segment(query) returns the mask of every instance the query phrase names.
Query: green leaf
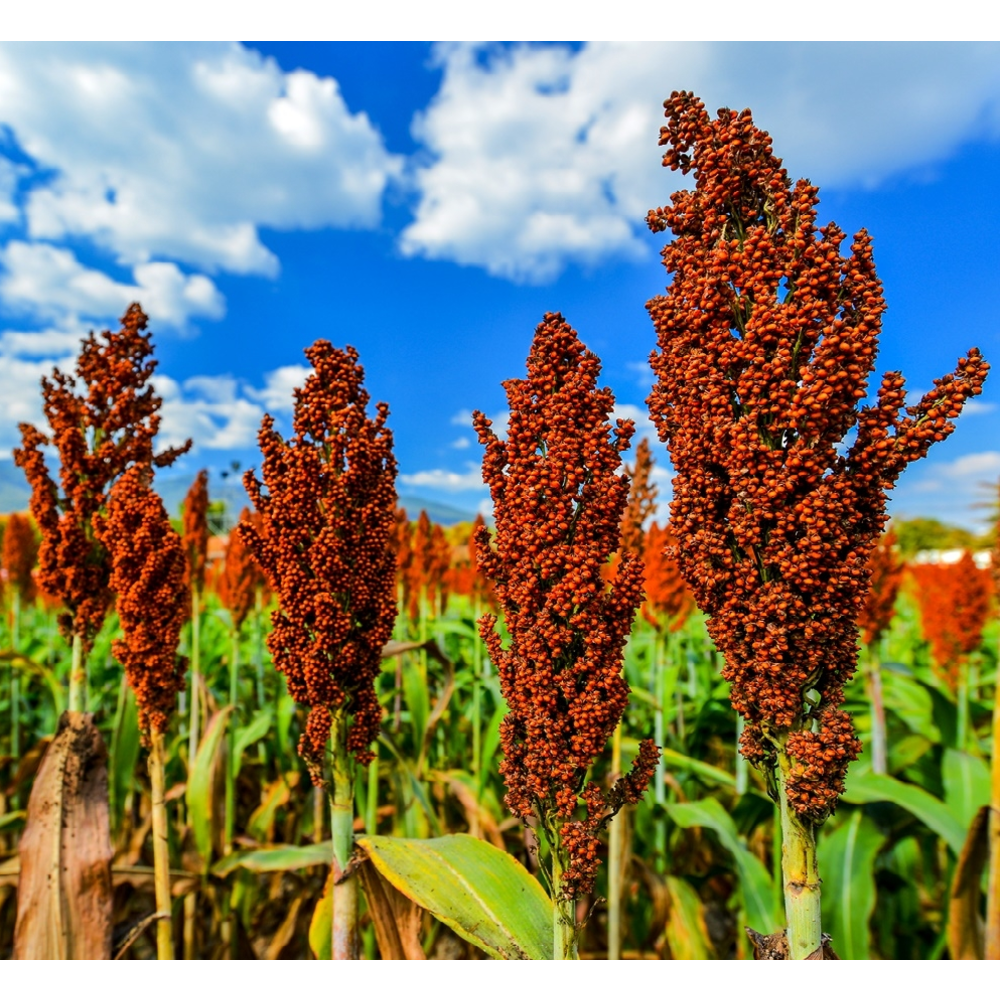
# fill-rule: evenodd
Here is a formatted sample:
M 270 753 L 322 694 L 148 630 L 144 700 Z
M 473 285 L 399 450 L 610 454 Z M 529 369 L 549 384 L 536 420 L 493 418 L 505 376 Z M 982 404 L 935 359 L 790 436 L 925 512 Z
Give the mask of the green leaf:
M 665 748 L 660 752 L 666 766 L 682 770 L 686 770 L 717 783 L 731 786 L 735 785 L 735 777 L 721 769 L 694 759 L 671 749 Z
M 396 888 L 464 938 L 498 959 L 551 959 L 553 954 L 553 905 L 537 880 L 509 854 L 464 833 L 425 840 L 372 836 L 358 838 L 357 844 L 366 852 L 381 875 Z
M 255 714 L 251 722 L 236 731 L 233 759 L 231 765 L 234 777 L 238 776 L 242 763 L 243 756 L 248 747 L 258 742 L 265 737 L 270 730 L 273 718 L 273 713 L 269 708 Z
M 778 929 L 782 922 L 775 912 L 773 904 L 774 895 L 771 876 L 757 857 L 751 852 L 740 838 L 734 822 L 716 799 L 703 799 L 695 802 L 667 804 L 666 808 L 672 820 L 682 828 L 701 827 L 711 829 L 717 834 L 721 843 L 733 856 L 739 875 L 746 923 L 761 933 L 768 934 Z
M 253 872 L 291 871 L 319 865 L 330 865 L 333 855 L 332 841 L 327 840 L 316 844 L 309 844 L 300 846 L 282 845 L 246 852 L 236 852 L 222 859 L 212 866 L 212 875 L 224 876 L 237 868 L 243 868 Z
M 903 782 L 890 776 L 863 772 L 848 775 L 845 792 L 842 797 L 845 802 L 859 804 L 881 801 L 893 802 L 908 811 L 944 840 L 957 856 L 961 851 L 965 840 L 965 829 L 945 804 L 921 788 Z
M 819 869 L 823 880 L 823 890 L 821 899 L 823 926 L 832 934 L 835 950 L 842 960 L 860 960 L 869 958 L 869 921 L 875 905 L 876 891 L 874 872 L 875 860 L 886 839 L 875 823 L 858 808 L 829 835 L 822 838 L 818 846 Z
M 112 829 L 117 831 L 121 823 L 126 797 L 133 784 L 140 743 L 140 737 L 134 693 L 123 676 L 118 708 L 116 714 L 109 757 L 109 793 Z
M 942 775 L 946 805 L 964 829 L 968 830 L 980 807 L 989 804 L 991 792 L 991 781 L 989 768 L 982 760 L 960 751 L 949 748 L 944 751 L 942 766 Z
M 665 931 L 672 958 L 676 960 L 705 960 L 712 957 L 710 939 L 704 916 L 704 907 L 696 891 L 686 880 L 668 875 L 666 881 L 671 900 Z
M 215 813 L 214 800 L 214 782 L 215 772 L 223 742 L 227 719 L 231 710 L 231 705 L 213 714 L 207 726 L 196 754 L 194 764 L 190 772 L 185 795 L 197 849 L 205 866 L 209 864 L 212 854 Z
M 331 870 L 326 881 L 322 894 L 317 903 L 311 920 L 308 934 L 309 944 L 317 960 L 330 960 L 332 952 L 332 893 L 333 871 Z
M 415 658 L 404 665 L 402 673 L 404 701 L 410 717 L 414 745 L 419 751 L 424 745 L 428 720 L 430 712 L 426 665 Z

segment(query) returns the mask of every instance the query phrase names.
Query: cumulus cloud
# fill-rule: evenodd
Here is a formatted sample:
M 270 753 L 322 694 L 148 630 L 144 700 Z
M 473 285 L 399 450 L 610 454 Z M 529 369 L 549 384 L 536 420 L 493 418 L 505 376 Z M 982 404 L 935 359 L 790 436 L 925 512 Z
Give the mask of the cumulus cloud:
M 202 274 L 186 275 L 172 262 L 154 262 L 138 265 L 133 270 L 135 285 L 118 282 L 103 272 L 82 265 L 72 251 L 43 243 L 30 243 L 14 240 L 0 250 L 0 297 L 7 308 L 19 311 L 41 320 L 61 320 L 66 324 L 68 316 L 99 320 L 120 315 L 132 301 L 140 300 L 152 321 L 183 328 L 192 316 L 219 318 L 224 314 L 224 298 L 210 279 Z
M 281 367 L 265 374 L 265 386 L 259 390 L 254 389 L 248 390 L 251 397 L 263 405 L 269 413 L 291 413 L 294 407 L 293 390 L 303 386 L 307 377 L 313 371 L 310 366 L 296 364 Z
M 904 473 L 897 488 L 889 494 L 891 514 L 900 517 L 933 517 L 948 523 L 958 524 L 976 531 L 983 531 L 990 516 L 987 507 L 995 500 L 997 480 L 1000 476 L 1000 450 L 988 450 L 968 453 L 949 461 L 921 461 Z
M 1000 47 L 994 44 L 676 43 L 593 43 L 577 51 L 563 46 L 517 45 L 511 48 L 448 44 L 436 50 L 445 75 L 437 96 L 413 124 L 414 135 L 424 144 L 430 160 L 414 172 L 419 199 L 413 223 L 401 235 L 402 252 L 486 268 L 492 275 L 535 283 L 551 279 L 568 263 L 591 265 L 612 255 L 635 257 L 649 252 L 639 235 L 647 209 L 665 202 L 683 179 L 662 170 L 656 144 L 664 99 L 675 89 L 694 90 L 710 108 L 751 106 L 758 124 L 776 136 L 780 154 L 791 172 L 827 187 L 874 184 L 892 173 L 939 161 L 967 138 L 996 134 L 1000 118 Z
M 466 472 L 460 473 L 442 469 L 427 470 L 409 474 L 400 474 L 399 479 L 407 486 L 438 489 L 448 492 L 460 492 L 470 490 L 481 490 L 485 488 L 483 481 L 480 467 L 473 463 L 468 463 Z
M 284 73 L 276 62 L 238 44 L 16 44 L 0 45 L 0 121 L 9 126 L 19 146 L 53 176 L 32 188 L 25 204 L 29 233 L 33 239 L 88 238 L 127 265 L 143 264 L 159 256 L 204 269 L 274 275 L 278 260 L 261 242 L 258 228 L 305 229 L 372 226 L 379 221 L 383 191 L 402 168 L 366 115 L 348 110 L 336 81 L 304 71 Z
M 14 202 L 14 196 L 17 186 L 19 177 L 24 171 L 5 157 L 0 156 L 0 224 L 15 222 L 21 216 Z

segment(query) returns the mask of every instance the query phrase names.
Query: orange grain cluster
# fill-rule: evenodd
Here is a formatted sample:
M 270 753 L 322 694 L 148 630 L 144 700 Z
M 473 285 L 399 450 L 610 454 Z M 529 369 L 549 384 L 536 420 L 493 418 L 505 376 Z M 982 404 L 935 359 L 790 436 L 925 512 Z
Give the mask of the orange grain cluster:
M 208 485 L 208 472 L 204 469 L 200 471 L 185 497 L 183 508 L 183 538 L 188 570 L 188 581 L 190 588 L 200 594 L 204 589 L 206 569 L 208 561 L 208 546 L 209 534 L 207 517 L 209 504 Z
M 441 526 L 431 522 L 426 512 L 422 509 L 416 523 L 408 533 L 409 549 L 403 581 L 404 604 L 412 621 L 419 620 L 422 604 L 430 614 L 438 609 L 442 615 L 446 609 L 448 597 L 448 572 L 451 561 L 451 547 Z
M 223 564 L 216 583 L 216 590 L 221 602 L 230 612 L 234 629 L 239 630 L 255 603 L 258 591 L 264 586 L 263 576 L 237 525 L 230 531 Z M 260 518 L 245 508 L 241 511 L 240 522 L 253 522 L 260 529 Z
M 872 550 L 869 562 L 870 581 L 868 593 L 857 622 L 864 646 L 870 646 L 878 641 L 891 623 L 902 578 L 904 564 L 897 554 L 897 538 L 893 529 L 889 528 L 879 539 L 878 543 Z
M 18 513 L 13 513 L 7 518 L 2 540 L 2 565 L 5 572 L 5 580 L 6 586 L 16 590 L 22 603 L 27 604 L 34 601 L 37 589 L 33 572 L 36 564 L 39 547 L 39 540 L 29 517 Z
M 713 121 L 693 94 L 675 92 L 665 104 L 668 125 L 660 130 L 664 166 L 695 174 L 695 190 L 674 193 L 671 206 L 649 212 L 650 229 L 675 233 L 661 254 L 672 279 L 667 294 L 647 303 L 660 344 L 651 361 L 657 380 L 648 402 L 661 439 L 669 444 L 674 471 L 671 525 L 677 536 L 680 567 L 708 621 L 710 635 L 725 657 L 733 704 L 747 720 L 741 747 L 748 758 L 770 769 L 789 733 L 797 733 L 788 750 L 797 758 L 787 793 L 800 814 L 820 821 L 835 804 L 848 764 L 861 749 L 839 704 L 857 658 L 857 620 L 868 589 L 869 557 L 885 522 L 885 494 L 908 464 L 950 433 L 966 399 L 979 393 L 988 367 L 975 348 L 917 404 L 905 410 L 904 378 L 896 371 L 883 376 L 876 404 L 864 407 L 884 304 L 867 232 L 857 233 L 848 256 L 840 254 L 844 233 L 833 223 L 817 229 L 818 189 L 801 179 L 793 187 L 766 134 L 755 127 L 749 111 L 721 110 Z
M 480 527 L 485 527 L 485 520 L 482 514 L 477 515 L 469 533 L 463 531 L 458 544 L 452 546 L 451 561 L 447 576 L 447 585 L 449 592 L 467 597 L 482 607 L 496 608 L 496 602 L 489 582 L 479 570 L 475 539 Z
M 991 595 L 990 571 L 977 567 L 971 553 L 966 551 L 957 563 L 913 564 L 908 569 L 916 584 L 916 594 L 921 616 L 924 636 L 930 645 L 933 666 L 936 672 L 954 694 L 957 690 L 960 678 L 969 654 L 982 644 L 982 632 L 989 615 Z
M 126 677 L 135 694 L 141 732 L 148 736 L 150 732 L 164 733 L 178 693 L 184 686 L 186 658 L 176 656 L 177 647 L 190 602 L 190 592 L 186 577 L 186 562 L 182 540 L 171 524 L 160 497 L 151 489 L 152 470 L 149 465 L 135 465 L 121 476 L 110 492 L 105 517 L 94 518 L 97 535 L 109 554 L 111 567 L 110 585 L 116 596 L 116 606 L 124 637 L 113 641 L 112 652 L 125 669 Z
M 600 571 L 619 544 L 622 518 L 628 499 L 628 478 L 617 471 L 634 429 L 629 421 L 608 422 L 615 401 L 609 389 L 596 388 L 601 364 L 559 314 L 548 313 L 538 327 L 527 363 L 527 378 L 504 381 L 511 415 L 507 439 L 500 439 L 483 413 L 474 414 L 474 425 L 485 450 L 483 476 L 491 491 L 496 528 L 492 546 L 488 528 L 478 528 L 476 542 L 480 570 L 492 581 L 511 641 L 504 650 L 494 614 L 480 618 L 480 631 L 499 674 L 501 689 L 510 710 L 501 724 L 507 806 L 522 819 L 535 815 L 564 847 L 568 858 L 562 892 L 570 898 L 591 889 L 598 863 L 596 832 L 622 803 L 638 801 L 656 765 L 658 749 L 645 740 L 632 771 L 606 795 L 585 777 L 619 722 L 628 702 L 629 688 L 622 675 L 623 649 L 641 598 L 642 561 L 631 554 L 624 555 L 613 589 L 606 589 Z M 587 817 L 575 819 L 581 799 Z
M 162 402 L 148 382 L 155 368 L 146 317 L 138 304 L 132 304 L 121 320 L 121 330 L 84 338 L 76 365 L 76 377 L 55 369 L 51 379 L 42 378 L 43 409 L 60 462 L 60 491 L 48 472 L 42 448 L 51 440 L 31 424 L 21 423 L 22 448 L 13 450 L 16 464 L 23 469 L 32 489 L 31 510 L 42 535 L 39 557 L 38 584 L 47 593 L 59 599 L 68 610 L 59 620 L 64 636 L 79 635 L 88 650 L 107 613 L 112 597 L 109 585 L 110 564 L 102 545 L 95 537 L 91 519 L 103 509 L 110 486 L 133 464 L 168 466 L 192 444 L 154 454 L 152 444 L 160 422 L 158 410 Z M 78 381 L 84 391 L 76 393 Z
M 265 415 L 258 438 L 263 455 L 262 482 L 249 470 L 243 480 L 261 518 L 260 527 L 243 520 L 237 528 L 280 601 L 267 642 L 277 669 L 285 675 L 291 696 L 311 709 L 299 747 L 317 784 L 322 783 L 322 763 L 334 711 L 345 711 L 352 717 L 346 747 L 363 764 L 373 758 L 369 746 L 378 736 L 382 714 L 374 686 L 380 670 L 382 648 L 391 634 L 396 613 L 394 531 L 396 495 L 391 433 L 385 424 L 389 408 L 380 402 L 375 420 L 367 418 L 368 393 L 362 388 L 363 376 L 356 349 L 337 350 L 327 340 L 318 340 L 304 352 L 314 368 L 303 388 L 294 391 L 293 437 L 287 442 L 274 430 L 272 417 Z
M 655 523 L 650 526 L 645 542 L 645 601 L 643 605 L 643 616 L 655 629 L 675 632 L 681 630 L 694 608 L 694 598 L 680 571 L 676 554 L 676 539 L 669 525 L 662 527 Z

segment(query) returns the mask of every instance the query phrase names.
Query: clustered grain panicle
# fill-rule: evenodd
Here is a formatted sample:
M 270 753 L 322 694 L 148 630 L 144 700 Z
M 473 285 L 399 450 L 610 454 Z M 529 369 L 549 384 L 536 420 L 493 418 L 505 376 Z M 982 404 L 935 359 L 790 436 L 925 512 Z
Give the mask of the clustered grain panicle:
M 681 630 L 694 608 L 694 599 L 678 565 L 676 551 L 677 541 L 669 525 L 663 527 L 653 522 L 647 534 L 645 548 L 645 600 L 643 606 L 643 616 L 652 626 L 660 631 L 675 632 Z
M 23 447 L 14 450 L 15 463 L 23 470 L 32 489 L 31 512 L 43 536 L 39 554 L 38 586 L 60 600 L 69 611 L 58 620 L 65 636 L 79 635 L 87 651 L 101 625 L 113 598 L 108 585 L 110 566 L 102 545 L 93 537 L 92 518 L 103 508 L 109 487 L 134 463 L 166 467 L 191 447 L 191 442 L 154 455 L 152 444 L 160 423 L 159 409 L 162 402 L 148 382 L 155 368 L 146 317 L 137 303 L 131 305 L 121 320 L 121 330 L 90 335 L 83 340 L 74 376 L 55 369 L 51 378 L 42 378 L 43 410 L 52 434 L 50 438 L 28 423 L 19 424 Z M 61 491 L 49 474 L 42 449 L 52 441 L 59 454 Z M 77 395 L 78 381 L 85 391 Z
M 840 705 L 857 657 L 857 620 L 868 588 L 869 556 L 886 521 L 885 494 L 905 467 L 950 433 L 966 399 L 979 393 L 988 368 L 976 348 L 915 405 L 906 409 L 903 377 L 896 371 L 884 375 L 875 405 L 862 406 L 875 360 L 884 301 L 867 232 L 858 232 L 846 257 L 839 252 L 845 234 L 833 223 L 817 228 L 818 189 L 801 179 L 793 187 L 766 134 L 755 127 L 749 111 L 722 110 L 714 121 L 691 93 L 674 93 L 665 104 L 668 125 L 661 129 L 664 166 L 695 174 L 695 189 L 674 194 L 670 206 L 649 212 L 650 229 L 675 233 L 661 254 L 672 281 L 666 294 L 647 303 L 660 344 L 650 361 L 657 379 L 648 403 L 661 440 L 669 443 L 674 472 L 671 523 L 678 537 L 679 562 L 725 661 L 733 704 L 746 720 L 742 749 L 751 760 L 772 767 L 776 746 L 794 732 L 787 749 L 798 761 L 787 791 L 798 813 L 820 821 L 835 804 L 848 765 L 861 748 Z
M 238 631 L 255 603 L 258 590 L 263 586 L 263 576 L 237 525 L 230 531 L 221 573 L 218 578 L 216 588 L 221 602 L 230 612 L 234 629 Z M 253 518 L 247 507 L 242 509 L 239 523 L 252 522 Z
M 27 604 L 34 601 L 36 593 L 36 585 L 33 573 L 36 563 L 39 547 L 39 541 L 29 517 L 18 513 L 11 513 L 7 519 L 2 542 L 2 564 L 6 574 L 6 584 L 17 592 L 22 603 Z
M 511 415 L 507 437 L 500 440 L 482 412 L 474 414 L 474 425 L 485 450 L 482 473 L 491 490 L 496 528 L 492 547 L 488 528 L 481 526 L 476 535 L 479 569 L 492 581 L 511 641 L 504 650 L 494 614 L 480 619 L 480 631 L 494 663 L 509 710 L 500 727 L 504 759 L 500 769 L 508 789 L 506 802 L 514 814 L 525 819 L 534 814 L 560 839 L 570 860 L 562 884 L 568 898 L 590 891 L 597 866 L 597 830 L 624 801 L 637 802 L 655 767 L 659 750 L 645 740 L 631 774 L 620 780 L 607 797 L 585 777 L 623 715 L 630 690 L 622 675 L 623 649 L 641 598 L 642 561 L 631 554 L 624 555 L 613 589 L 606 589 L 600 571 L 618 545 L 630 482 L 617 471 L 634 429 L 629 421 L 608 422 L 615 401 L 609 389 L 597 389 L 600 364 L 559 314 L 548 313 L 537 329 L 527 365 L 527 378 L 504 381 Z M 575 819 L 581 798 L 587 818 Z
M 183 538 L 188 568 L 188 582 L 191 589 L 199 594 L 204 591 L 205 576 L 208 559 L 208 509 L 209 505 L 208 482 L 208 471 L 203 469 L 199 473 L 186 494 L 183 507 Z
M 123 637 L 112 642 L 112 652 L 123 666 L 137 703 L 140 729 L 146 737 L 151 732 L 165 733 L 178 691 L 184 688 L 186 658 L 177 656 L 177 647 L 190 602 L 190 593 L 186 578 L 186 562 L 181 537 L 173 528 L 160 497 L 151 489 L 152 470 L 149 465 L 135 465 L 121 476 L 110 492 L 105 517 L 95 516 L 94 530 L 110 556 L 110 587 L 114 591 Z
M 344 710 L 352 717 L 346 747 L 361 764 L 373 759 L 369 746 L 378 737 L 382 714 L 373 683 L 380 672 L 381 650 L 391 634 L 396 613 L 394 532 L 396 501 L 392 436 L 385 424 L 389 408 L 380 402 L 374 421 L 366 416 L 367 394 L 362 387 L 363 375 L 356 349 L 336 350 L 327 340 L 318 340 L 304 352 L 314 369 L 302 389 L 296 389 L 292 439 L 286 442 L 274 429 L 272 417 L 265 415 L 259 435 L 263 482 L 249 470 L 243 481 L 262 519 L 260 528 L 245 520 L 237 527 L 280 601 L 267 642 L 277 669 L 285 675 L 292 697 L 311 708 L 299 750 L 310 766 L 314 781 L 320 784 L 324 750 L 331 728 L 331 713 Z
M 858 621 L 862 642 L 866 647 L 877 643 L 891 623 L 902 579 L 904 564 L 897 552 L 897 537 L 891 526 L 879 539 L 872 551 L 869 562 L 870 582 L 867 596 L 862 606 Z

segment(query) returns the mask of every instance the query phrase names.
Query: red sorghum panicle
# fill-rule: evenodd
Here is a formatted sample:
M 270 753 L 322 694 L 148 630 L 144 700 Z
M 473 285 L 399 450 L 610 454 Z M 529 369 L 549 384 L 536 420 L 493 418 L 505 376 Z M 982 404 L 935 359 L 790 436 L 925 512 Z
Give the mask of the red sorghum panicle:
M 897 371 L 884 375 L 875 405 L 859 406 L 867 396 L 884 304 L 867 232 L 857 233 L 847 257 L 839 251 L 845 235 L 832 223 L 817 229 L 818 189 L 801 179 L 793 187 L 766 134 L 755 127 L 749 111 L 722 110 L 714 121 L 691 93 L 676 93 L 664 104 L 669 124 L 661 130 L 665 166 L 695 173 L 696 189 L 673 194 L 671 206 L 649 212 L 652 231 L 672 230 L 676 238 L 662 250 L 672 280 L 667 293 L 647 304 L 659 337 L 651 362 L 657 379 L 648 404 L 662 441 L 668 442 L 675 472 L 671 508 L 681 570 L 693 590 L 715 644 L 723 652 L 734 705 L 746 719 L 742 751 L 753 760 L 770 767 L 788 732 L 796 733 L 788 748 L 803 772 L 788 782 L 789 799 L 801 815 L 820 821 L 837 800 L 848 764 L 861 749 L 840 706 L 857 658 L 857 618 L 867 593 L 869 557 L 885 522 L 885 494 L 905 467 L 950 433 L 966 399 L 979 393 L 988 368 L 975 348 L 916 405 L 904 410 L 904 380 Z
M 868 593 L 859 615 L 858 624 L 863 645 L 869 646 L 877 642 L 888 628 L 893 618 L 895 605 L 901 583 L 904 564 L 897 551 L 897 539 L 894 530 L 890 527 L 881 537 L 872 551 L 869 563 L 870 581 Z
M 374 687 L 380 668 L 382 646 L 390 637 L 396 612 L 394 531 L 396 500 L 391 431 L 385 426 L 389 408 L 380 402 L 374 421 L 365 414 L 369 396 L 362 387 L 363 373 L 355 348 L 338 349 L 320 339 L 304 352 L 314 369 L 302 389 L 296 389 L 292 439 L 286 442 L 274 429 L 272 417 L 265 415 L 259 435 L 263 483 L 248 471 L 243 481 L 263 521 L 260 528 L 244 520 L 238 528 L 280 601 L 267 642 L 277 669 L 285 675 L 291 696 L 312 709 L 299 748 L 318 784 L 333 711 L 345 710 L 352 717 L 346 748 L 362 764 L 373 758 L 369 746 L 378 736 L 382 713 Z
M 252 554 L 243 539 L 237 525 L 230 531 L 222 568 L 217 581 L 217 592 L 222 603 L 230 612 L 234 629 L 239 629 L 254 606 L 257 592 L 263 583 L 262 574 Z M 248 522 L 252 519 L 249 510 L 244 507 L 239 522 Z
M 31 521 L 27 516 L 17 513 L 12 513 L 7 520 L 2 543 L 2 561 L 6 576 L 7 586 L 17 591 L 22 602 L 27 604 L 35 600 L 36 588 L 33 571 L 36 564 L 39 547 L 39 541 Z
M 662 527 L 655 523 L 650 526 L 646 537 L 644 561 L 645 565 L 645 601 L 643 605 L 643 616 L 651 625 L 659 630 L 679 631 L 684 625 L 694 608 L 694 599 L 680 571 L 676 556 L 676 539 L 669 525 Z
M 51 379 L 42 378 L 43 409 L 51 431 L 51 439 L 59 452 L 61 492 L 48 473 L 42 448 L 51 440 L 30 424 L 20 424 L 23 448 L 13 450 L 16 464 L 23 469 L 32 491 L 31 510 L 42 536 L 39 559 L 38 585 L 63 602 L 69 613 L 60 616 L 60 626 L 67 637 L 76 633 L 88 650 L 112 600 L 108 584 L 110 567 L 103 549 L 93 536 L 92 517 L 103 508 L 110 485 L 132 464 L 167 466 L 190 447 L 191 443 L 153 455 L 152 442 L 160 424 L 159 408 L 162 402 L 148 382 L 155 368 L 146 317 L 138 304 L 132 304 L 121 320 L 121 330 L 85 337 L 76 364 L 76 377 L 55 369 Z M 84 392 L 76 394 L 78 381 Z
M 640 557 L 644 557 L 646 537 L 644 529 L 645 522 L 656 512 L 657 487 L 651 481 L 653 466 L 652 450 L 647 438 L 643 438 L 637 445 L 634 466 L 626 469 L 630 478 L 629 497 L 622 523 L 621 551 L 634 553 Z
M 916 594 L 920 610 L 924 636 L 930 645 L 932 662 L 935 670 L 953 693 L 957 690 L 962 670 L 969 655 L 981 645 L 982 633 L 990 611 L 991 587 L 990 571 L 977 567 L 971 553 L 966 551 L 957 563 L 915 564 L 910 566 L 910 572 L 916 584 Z
M 207 516 L 209 504 L 208 485 L 208 471 L 203 469 L 198 474 L 185 498 L 183 510 L 183 539 L 188 565 L 188 580 L 190 588 L 200 594 L 204 590 L 205 575 L 208 558 L 208 540 L 209 536 Z
M 504 381 L 511 417 L 506 441 L 497 437 L 483 413 L 474 414 L 474 424 L 485 451 L 482 473 L 491 490 L 496 524 L 492 547 L 489 530 L 480 526 L 476 538 L 480 570 L 492 581 L 511 641 L 505 650 L 493 614 L 480 619 L 480 631 L 499 674 L 502 693 L 509 707 L 501 729 L 508 808 L 522 819 L 537 815 L 550 837 L 561 842 L 569 858 L 561 889 L 567 899 L 591 890 L 597 866 L 597 830 L 624 801 L 637 801 L 654 770 L 659 750 L 645 740 L 632 772 L 606 795 L 585 777 L 627 708 L 629 688 L 622 675 L 623 649 L 641 598 L 642 560 L 626 553 L 612 589 L 606 589 L 600 571 L 619 544 L 622 518 L 628 498 L 628 477 L 617 471 L 634 429 L 629 421 L 608 422 L 615 401 L 609 389 L 596 387 L 601 364 L 559 314 L 549 313 L 537 329 L 527 364 L 527 378 Z M 586 819 L 575 818 L 582 798 Z
M 147 465 L 134 465 L 117 481 L 108 498 L 106 517 L 95 516 L 94 527 L 98 537 L 109 553 L 111 565 L 110 587 L 116 593 L 116 606 L 124 638 L 113 640 L 112 652 L 122 665 L 136 698 L 140 729 L 146 736 L 151 732 L 165 733 L 178 691 L 183 690 L 186 661 L 175 653 L 190 601 L 182 539 L 173 528 L 159 496 L 151 489 L 152 469 Z

